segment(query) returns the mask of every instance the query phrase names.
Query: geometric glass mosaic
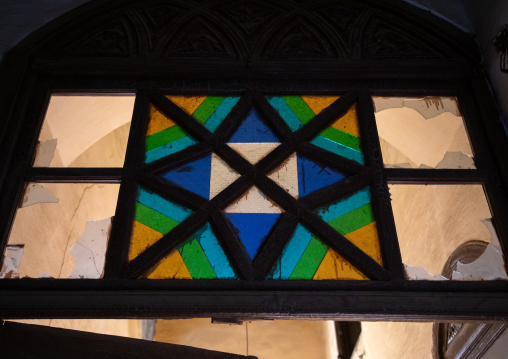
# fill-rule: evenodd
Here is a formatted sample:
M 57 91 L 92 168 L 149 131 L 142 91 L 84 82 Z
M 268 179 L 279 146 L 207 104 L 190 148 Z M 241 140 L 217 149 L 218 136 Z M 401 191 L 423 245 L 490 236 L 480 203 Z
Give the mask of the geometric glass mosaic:
M 151 103 L 145 141 L 145 167 L 139 171 L 128 267 L 131 276 L 160 279 L 297 280 L 363 280 L 382 277 L 384 272 L 376 223 L 371 205 L 369 173 L 362 150 L 355 100 L 333 96 L 264 96 L 254 93 L 238 96 L 165 96 L 157 92 L 149 95 Z

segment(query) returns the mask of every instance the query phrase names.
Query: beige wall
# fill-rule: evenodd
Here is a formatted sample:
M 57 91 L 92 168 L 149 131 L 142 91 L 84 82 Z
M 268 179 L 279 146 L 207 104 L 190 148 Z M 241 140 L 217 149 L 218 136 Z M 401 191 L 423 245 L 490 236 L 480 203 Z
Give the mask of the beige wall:
M 217 324 L 212 324 L 210 319 L 192 319 L 188 320 L 157 320 L 155 340 L 168 343 L 187 345 L 205 349 L 221 351 L 244 355 L 248 354 L 256 356 L 260 359 L 337 359 L 335 336 L 333 322 L 313 321 L 282 321 L 284 320 L 246 322 L 241 325 Z

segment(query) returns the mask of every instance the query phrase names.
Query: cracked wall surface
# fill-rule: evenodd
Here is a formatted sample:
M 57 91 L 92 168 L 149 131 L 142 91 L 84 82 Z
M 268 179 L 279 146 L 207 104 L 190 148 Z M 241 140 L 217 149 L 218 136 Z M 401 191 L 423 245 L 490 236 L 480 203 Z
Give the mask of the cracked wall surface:
M 69 250 L 83 233 L 87 220 L 98 220 L 114 216 L 119 189 L 119 185 L 93 184 L 61 184 L 45 183 L 44 187 L 49 190 L 59 199 L 58 203 L 39 203 L 18 210 L 8 244 L 25 244 L 24 258 L 18 268 L 20 278 L 25 276 L 36 278 L 42 275 L 57 278 L 68 278 L 75 265 L 75 259 Z

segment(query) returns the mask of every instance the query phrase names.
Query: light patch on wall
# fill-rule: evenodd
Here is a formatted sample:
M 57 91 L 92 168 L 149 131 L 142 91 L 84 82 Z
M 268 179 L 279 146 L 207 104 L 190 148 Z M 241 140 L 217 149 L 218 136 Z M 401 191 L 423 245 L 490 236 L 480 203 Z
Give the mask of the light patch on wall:
M 51 190 L 43 186 L 36 183 L 31 183 L 27 185 L 27 186 L 20 208 L 24 208 L 32 205 L 44 203 L 58 203 L 59 199 L 55 196 Z
M 101 278 L 104 269 L 105 257 L 111 224 L 112 224 L 112 217 L 101 220 L 91 221 L 86 222 L 84 233 L 78 239 L 76 243 L 70 248 L 70 252 L 76 257 L 76 264 L 69 278 L 72 279 L 78 278 L 83 279 L 96 279 Z
M 33 166 L 36 167 L 49 167 L 54 156 L 55 151 L 57 144 L 57 139 L 52 139 L 45 141 L 39 143 L 36 150 L 36 155 Z
M 9 278 L 19 278 L 18 268 L 21 262 L 23 255 L 24 249 L 24 245 L 7 245 L 2 265 L 0 272 L 0 279 Z
M 412 266 L 404 264 L 404 268 L 406 273 L 407 279 L 414 280 L 425 280 L 436 281 L 447 280 L 447 278 L 446 278 L 441 275 L 432 275 L 428 273 L 426 269 L 420 266 Z

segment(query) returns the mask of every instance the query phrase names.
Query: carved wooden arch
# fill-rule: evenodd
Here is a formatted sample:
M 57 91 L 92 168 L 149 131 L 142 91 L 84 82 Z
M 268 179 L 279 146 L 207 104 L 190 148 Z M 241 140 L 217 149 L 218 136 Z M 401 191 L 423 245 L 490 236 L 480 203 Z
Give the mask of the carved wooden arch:
M 289 58 L 294 59 L 317 59 L 330 58 L 341 61 L 347 60 L 364 61 L 374 59 L 459 59 L 475 62 L 479 59 L 473 40 L 450 25 L 435 19 L 429 21 L 427 14 L 408 5 L 395 1 L 378 2 L 369 0 L 358 2 L 344 0 L 334 1 L 306 1 L 286 0 L 274 2 L 255 0 L 250 1 L 218 0 L 204 2 L 182 1 L 136 1 L 130 0 L 110 4 L 94 1 L 82 6 L 35 33 L 21 43 L 14 52 L 24 49 L 31 56 L 53 58 L 83 57 L 94 58 L 134 58 L 140 56 L 144 58 L 198 58 L 205 54 L 212 57 L 244 60 Z M 195 29 L 188 34 L 185 30 L 194 25 Z M 292 44 L 291 39 L 303 40 Z
M 190 285 L 136 281 L 114 276 L 98 281 L 40 281 L 33 279 L 0 282 L 0 313 L 2 317 L 149 317 L 191 316 L 357 318 L 391 319 L 482 318 L 497 320 L 508 318 L 508 310 L 504 304 L 508 296 L 507 283 L 433 283 L 405 281 L 390 205 L 387 178 L 393 182 L 447 183 L 465 181 L 484 184 L 494 211 L 502 216 L 508 213 L 505 184 L 499 172 L 508 177 L 503 154 L 508 152 L 505 140 L 495 122 L 496 112 L 480 69 L 478 50 L 472 38 L 443 21 L 400 1 L 302 0 L 261 1 L 211 0 L 132 0 L 108 2 L 96 0 L 76 9 L 35 32 L 5 56 L 0 72 L 0 108 L 7 121 L 0 121 L 1 140 L 0 173 L 0 230 L 4 231 L 1 244 L 5 245 L 24 181 L 50 177 L 56 173 L 51 168 L 31 171 L 31 163 L 44 110 L 51 92 L 137 92 L 141 108 L 163 93 L 294 94 L 345 94 L 348 105 L 360 101 L 359 117 L 365 119 L 364 137 L 370 148 L 372 182 L 384 207 L 378 211 L 387 222 L 379 226 L 391 239 L 384 252 L 393 252 L 393 257 L 372 283 L 325 283 L 311 294 L 299 284 L 287 283 L 278 287 L 271 284 L 244 282 L 235 287 L 208 283 L 199 290 L 206 291 L 207 297 Z M 466 176 L 456 171 L 428 171 L 423 174 L 414 170 L 384 169 L 373 114 L 371 94 L 393 96 L 451 95 L 459 97 L 469 123 L 476 160 L 485 170 L 475 170 Z M 66 182 L 94 180 L 94 172 L 66 171 L 59 179 Z M 131 168 L 100 172 L 113 183 L 121 183 Z M 508 243 L 508 222 L 500 220 L 496 227 L 505 249 Z M 141 121 L 133 121 L 132 133 L 142 133 Z M 131 277 L 136 277 L 138 269 L 134 268 Z

